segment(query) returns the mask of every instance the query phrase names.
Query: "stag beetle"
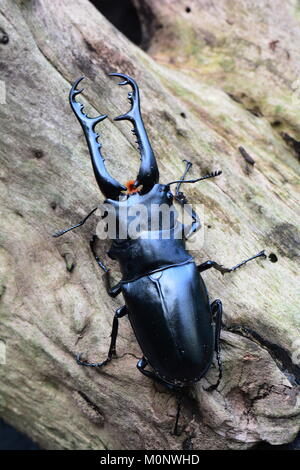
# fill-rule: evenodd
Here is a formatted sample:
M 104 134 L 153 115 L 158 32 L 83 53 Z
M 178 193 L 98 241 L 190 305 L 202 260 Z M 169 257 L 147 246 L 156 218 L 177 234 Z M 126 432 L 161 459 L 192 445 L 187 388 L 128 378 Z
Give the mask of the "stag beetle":
M 90 152 L 94 174 L 101 192 L 104 196 L 107 209 L 105 217 L 111 208 L 116 211 L 119 224 L 125 221 L 121 219 L 121 207 L 126 219 L 129 210 L 140 204 L 148 208 L 153 204 L 173 206 L 175 202 L 188 211 L 192 221 L 187 227 L 179 222 L 175 214 L 165 237 L 144 236 L 151 234 L 151 216 L 147 219 L 142 236 L 133 239 L 127 234 L 123 240 L 117 235 L 113 239 L 108 255 L 119 262 L 122 279 L 117 285 L 112 286 L 109 268 L 102 263 L 95 250 L 96 235 L 90 242 L 92 253 L 99 266 L 103 271 L 107 292 L 111 297 L 115 297 L 122 292 L 125 302 L 124 306 L 116 310 L 113 321 L 110 346 L 107 358 L 100 362 L 91 363 L 81 360 L 81 353 L 76 356 L 77 363 L 82 366 L 99 367 L 105 366 L 116 354 L 116 343 L 119 319 L 124 316 L 128 316 L 143 355 L 137 364 L 138 371 L 177 392 L 198 381 L 206 374 L 212 363 L 215 351 L 219 370 L 218 381 L 207 389 L 211 391 L 218 387 L 222 376 L 222 369 L 220 355 L 220 335 L 222 319 L 222 304 L 220 300 L 216 300 L 210 304 L 206 287 L 200 273 L 213 268 L 224 274 L 234 271 L 249 261 L 259 257 L 266 257 L 264 250 L 231 268 L 226 268 L 214 261 L 209 260 L 197 266 L 193 258 L 185 249 L 185 240 L 200 228 L 201 224 L 197 213 L 187 205 L 187 197 L 179 190 L 183 183 L 192 183 L 220 175 L 221 170 L 193 180 L 185 180 L 186 175 L 193 164 L 186 161 L 186 167 L 181 179 L 165 184 L 159 184 L 159 172 L 156 160 L 142 120 L 138 87 L 134 79 L 121 73 L 111 73 L 110 76 L 123 78 L 119 85 L 130 85 L 131 91 L 127 94 L 132 108 L 125 114 L 117 117 L 114 120 L 129 120 L 133 125 L 132 132 L 136 135 L 140 153 L 141 163 L 137 178 L 123 185 L 114 179 L 107 171 L 95 128 L 96 124 L 105 119 L 108 115 L 100 115 L 94 118 L 88 117 L 83 111 L 83 105 L 74 98 L 84 90 L 76 88 L 84 77 L 77 79 L 71 89 L 69 97 L 70 104 L 83 129 Z M 94 208 L 79 224 L 53 234 L 56 238 L 84 224 L 97 208 Z M 174 434 L 177 434 L 180 400 L 179 398 Z M 171 184 L 177 184 L 175 194 L 170 191 Z M 160 225 L 157 234 L 163 233 Z M 147 365 L 151 366 L 152 370 L 146 369 Z

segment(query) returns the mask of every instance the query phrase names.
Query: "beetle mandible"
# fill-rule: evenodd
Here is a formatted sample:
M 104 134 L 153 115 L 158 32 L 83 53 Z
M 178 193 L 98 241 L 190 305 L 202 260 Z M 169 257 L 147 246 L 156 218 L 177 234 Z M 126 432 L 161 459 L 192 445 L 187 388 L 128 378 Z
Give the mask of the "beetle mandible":
M 131 91 L 127 94 L 132 108 L 125 114 L 118 117 L 114 120 L 129 120 L 133 125 L 132 132 L 136 135 L 140 153 L 141 163 L 137 178 L 124 186 L 112 177 L 106 169 L 98 140 L 99 135 L 94 130 L 96 125 L 108 116 L 100 115 L 94 118 L 88 117 L 83 111 L 83 105 L 74 98 L 84 90 L 76 88 L 84 77 L 77 79 L 70 90 L 70 104 L 83 129 L 90 153 L 94 172 L 99 188 L 105 198 L 106 211 L 104 217 L 112 210 L 116 215 L 119 226 L 127 222 L 129 212 L 137 206 L 145 207 L 148 215 L 153 205 L 173 207 L 175 201 L 188 212 L 191 218 L 190 224 L 185 225 L 178 221 L 175 210 L 167 231 L 159 225 L 155 231 L 157 236 L 153 237 L 151 216 L 146 217 L 140 236 L 133 238 L 127 233 L 121 238 L 118 231 L 113 238 L 108 255 L 119 262 L 122 278 L 117 285 L 112 286 L 109 269 L 102 263 L 95 250 L 96 235 L 90 242 L 92 253 L 99 266 L 103 271 L 107 292 L 112 298 L 123 293 L 125 305 L 117 309 L 113 319 L 110 348 L 106 359 L 100 362 L 91 363 L 83 361 L 80 353 L 75 357 L 79 365 L 93 367 L 104 367 L 116 354 L 116 343 L 119 319 L 127 314 L 143 355 L 137 364 L 138 370 L 146 376 L 177 392 L 198 381 L 206 374 L 212 363 L 215 351 L 219 370 L 218 381 L 207 389 L 211 391 L 218 387 L 222 376 L 222 369 L 220 355 L 220 335 L 222 320 L 222 302 L 218 299 L 210 304 L 208 294 L 201 273 L 211 268 L 218 270 L 221 274 L 232 272 L 255 258 L 267 256 L 262 251 L 231 268 L 226 268 L 214 261 L 209 260 L 197 266 L 193 258 L 185 249 L 185 240 L 200 228 L 201 224 L 198 215 L 187 203 L 187 197 L 179 190 L 182 184 L 195 182 L 220 175 L 221 171 L 215 172 L 193 180 L 185 180 L 186 175 L 193 164 L 186 161 L 186 167 L 181 179 L 165 184 L 160 184 L 158 166 L 141 117 L 139 90 L 134 79 L 121 73 L 111 73 L 110 76 L 123 78 L 119 85 L 130 85 Z M 57 237 L 84 224 L 97 208 L 95 208 L 79 223 L 69 228 L 57 232 L 52 236 Z M 178 407 L 174 433 L 177 434 L 180 400 L 178 400 Z M 170 185 L 177 183 L 175 194 L 171 192 Z M 146 369 L 147 365 L 151 366 L 152 370 Z

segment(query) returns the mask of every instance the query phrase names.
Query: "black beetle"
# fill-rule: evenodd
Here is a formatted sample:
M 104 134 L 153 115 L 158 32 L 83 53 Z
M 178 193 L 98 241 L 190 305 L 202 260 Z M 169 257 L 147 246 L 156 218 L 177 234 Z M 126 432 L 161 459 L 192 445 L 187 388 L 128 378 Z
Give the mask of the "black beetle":
M 186 170 L 180 180 L 165 184 L 159 184 L 159 173 L 155 157 L 144 126 L 140 110 L 139 90 L 135 81 L 127 75 L 114 72 L 109 75 L 123 78 L 121 85 L 130 84 L 132 91 L 127 94 L 132 108 L 124 115 L 119 116 L 114 120 L 129 120 L 133 125 L 133 133 L 136 135 L 141 157 L 141 164 L 137 178 L 124 186 L 110 176 L 105 167 L 98 136 L 94 129 L 96 124 L 105 119 L 107 115 L 102 115 L 92 118 L 83 113 L 83 105 L 76 101 L 75 97 L 84 90 L 77 90 L 77 86 L 84 77 L 79 78 L 73 85 L 70 92 L 70 104 L 83 129 L 91 156 L 95 176 L 100 189 L 106 199 L 105 203 L 106 209 L 103 217 L 107 216 L 112 208 L 117 217 L 118 229 L 113 239 L 109 254 L 112 259 L 118 260 L 122 274 L 122 279 L 116 286 L 111 286 L 109 269 L 101 262 L 95 250 L 96 235 L 91 241 L 91 249 L 98 264 L 103 271 L 108 294 L 113 298 L 122 292 L 126 304 L 117 310 L 114 317 L 109 351 L 106 360 L 96 363 L 81 361 L 81 354 L 77 355 L 77 361 L 80 366 L 103 367 L 116 355 L 116 343 L 119 319 L 127 314 L 143 354 L 137 365 L 138 369 L 145 375 L 177 392 L 201 379 L 210 368 L 215 350 L 219 369 L 219 376 L 216 384 L 210 386 L 207 390 L 213 390 L 219 385 L 222 374 L 220 355 L 220 336 L 222 317 L 222 304 L 220 300 L 216 300 L 210 304 L 207 291 L 200 273 L 213 267 L 223 274 L 234 271 L 252 259 L 266 256 L 263 251 L 231 268 L 225 268 L 214 261 L 207 261 L 197 266 L 193 258 L 185 249 L 185 240 L 200 228 L 200 220 L 195 211 L 187 205 L 187 199 L 180 189 L 181 183 L 192 183 L 221 174 L 219 171 L 194 180 L 185 180 L 185 176 L 191 167 L 191 162 L 186 162 Z M 175 211 L 167 230 L 162 230 L 161 222 L 155 232 L 157 236 L 153 237 L 150 210 L 153 205 L 172 207 L 175 200 L 190 214 L 191 222 L 188 226 L 179 222 Z M 130 210 L 134 209 L 139 204 L 147 209 L 147 215 L 140 237 L 133 238 L 125 231 L 125 237 L 120 237 L 120 226 L 128 219 Z M 55 238 L 73 229 L 83 225 L 88 218 L 97 209 L 93 209 L 79 224 L 54 234 Z M 179 399 L 174 433 L 177 434 L 177 428 L 180 403 Z M 177 183 L 175 194 L 171 192 L 170 185 Z M 145 368 L 148 364 L 152 367 L 152 371 Z

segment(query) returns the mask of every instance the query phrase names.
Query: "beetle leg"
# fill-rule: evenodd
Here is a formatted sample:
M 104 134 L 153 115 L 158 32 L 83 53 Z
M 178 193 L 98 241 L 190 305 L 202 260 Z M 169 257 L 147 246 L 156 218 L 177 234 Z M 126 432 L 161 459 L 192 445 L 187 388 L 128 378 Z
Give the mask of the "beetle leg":
M 222 304 L 221 300 L 217 299 L 211 305 L 211 311 L 214 318 L 215 324 L 215 351 L 219 370 L 219 374 L 217 382 L 204 390 L 211 392 L 216 389 L 219 385 L 222 378 L 222 364 L 220 354 L 220 337 L 222 321 L 222 312 L 223 314 Z
M 113 286 L 111 286 L 111 282 L 110 271 L 109 269 L 105 272 L 104 277 L 104 281 L 106 286 L 106 290 L 109 296 L 113 298 L 120 294 L 121 290 L 121 284 L 120 282 Z
M 194 209 L 189 205 L 187 200 L 184 194 L 180 193 L 182 196 L 181 202 L 180 203 L 178 199 L 176 199 L 182 206 L 186 212 L 191 218 L 192 219 L 192 223 L 188 225 L 184 226 L 184 236 L 186 240 L 188 239 L 196 232 L 201 228 L 201 224 L 200 219 L 198 215 Z
M 114 356 L 116 356 L 116 342 L 118 333 L 119 319 L 120 318 L 124 316 L 128 313 L 127 307 L 124 304 L 124 306 L 116 310 L 115 316 L 114 316 L 112 329 L 111 336 L 111 341 L 109 350 L 107 358 L 104 361 L 96 363 L 91 363 L 83 361 L 81 361 L 81 353 L 76 355 L 76 360 L 78 365 L 93 367 L 100 367 L 104 366 L 111 361 Z
M 70 231 L 83 225 L 86 221 L 97 209 L 97 207 L 96 207 L 83 219 L 77 224 L 73 226 L 66 229 L 61 230 L 54 233 L 52 236 L 55 238 L 59 237 Z
M 223 274 L 235 271 L 235 270 L 244 265 L 250 261 L 259 257 L 267 258 L 264 250 L 257 254 L 245 260 L 231 268 L 226 268 L 214 261 L 209 260 L 197 266 L 197 268 L 200 273 L 207 270 L 211 268 L 213 268 L 217 270 Z
M 148 364 L 147 360 L 144 356 L 138 361 L 137 366 L 138 370 L 143 374 L 148 377 L 152 379 L 156 382 L 161 384 L 172 390 L 178 390 L 179 387 L 177 387 L 174 385 L 170 384 L 155 374 L 151 371 L 147 370 L 145 370 L 145 368 Z
M 111 284 L 110 269 L 105 266 L 100 260 L 95 250 L 95 244 L 97 237 L 98 236 L 94 235 L 90 242 L 90 247 L 93 255 L 98 265 L 104 272 L 104 280 L 106 288 L 107 294 L 113 298 L 115 298 L 121 291 L 121 284 L 120 282 L 113 286 Z
M 182 387 L 179 387 L 168 383 L 156 375 L 152 372 L 147 370 L 145 370 L 145 368 L 148 364 L 148 362 L 144 356 L 138 361 L 137 366 L 138 370 L 143 374 L 148 377 L 152 379 L 156 382 L 161 384 L 165 386 L 169 389 L 176 392 L 177 404 L 177 409 L 176 416 L 173 433 L 175 436 L 179 436 L 180 434 L 178 431 L 178 425 L 181 408 L 182 401 L 183 395 L 183 391 Z
M 174 198 L 188 214 L 192 218 L 192 223 L 185 227 L 184 231 L 186 239 L 190 238 L 191 235 L 201 228 L 201 224 L 200 219 L 196 212 L 188 205 L 188 201 L 186 196 L 180 190 L 181 183 L 185 178 L 186 175 L 192 166 L 192 163 L 186 160 L 182 160 L 186 163 L 186 167 L 184 172 L 180 179 L 180 182 L 177 184 Z
M 173 433 L 175 436 L 179 436 L 178 429 L 178 423 L 180 414 L 182 398 L 182 390 L 178 390 L 178 387 L 175 386 L 166 382 L 152 372 L 147 370 L 145 370 L 145 368 L 148 364 L 148 362 L 144 356 L 138 361 L 137 366 L 138 370 L 143 374 L 156 382 L 165 386 L 170 390 L 178 392 L 177 395 L 177 410 L 174 428 Z
M 181 434 L 178 430 L 178 426 L 181 409 L 183 396 L 183 390 L 181 389 L 177 394 L 176 398 L 177 400 L 177 411 L 176 416 L 173 433 L 176 436 L 180 436 Z

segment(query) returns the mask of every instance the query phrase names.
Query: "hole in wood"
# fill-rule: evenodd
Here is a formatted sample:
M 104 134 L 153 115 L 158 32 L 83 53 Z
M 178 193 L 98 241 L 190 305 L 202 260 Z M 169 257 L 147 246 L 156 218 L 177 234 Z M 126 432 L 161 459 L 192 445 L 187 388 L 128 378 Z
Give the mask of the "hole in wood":
M 142 42 L 142 30 L 138 14 L 136 9 L 132 0 L 90 0 L 94 5 L 109 21 L 129 39 L 136 44 L 140 46 Z
M 274 263 L 278 261 L 278 257 L 273 253 L 272 252 L 269 256 L 270 261 Z

